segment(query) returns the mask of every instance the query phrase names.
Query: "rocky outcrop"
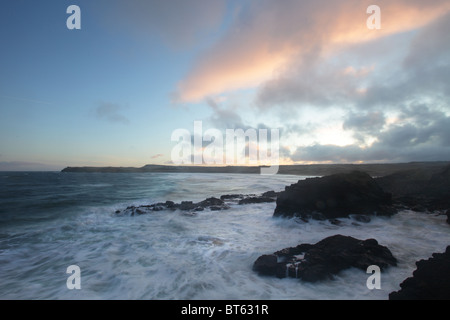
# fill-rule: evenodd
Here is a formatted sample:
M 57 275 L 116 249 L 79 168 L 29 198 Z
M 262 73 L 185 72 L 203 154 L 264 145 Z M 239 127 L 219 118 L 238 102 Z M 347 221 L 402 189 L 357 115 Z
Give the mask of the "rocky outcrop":
M 121 211 L 120 210 L 116 211 L 116 214 L 126 215 L 130 215 L 130 216 L 146 214 L 157 211 L 168 210 L 178 210 L 191 212 L 195 212 L 202 211 L 206 209 L 213 211 L 225 210 L 230 207 L 222 200 L 217 198 L 212 197 L 196 203 L 192 201 L 183 201 L 180 203 L 176 203 L 172 201 L 161 202 L 148 205 L 134 206 L 128 206 L 125 210 Z
M 408 170 L 402 171 L 382 177 L 376 179 L 377 183 L 387 192 L 391 193 L 393 197 L 393 201 L 396 206 L 410 209 L 416 211 L 434 211 L 438 210 L 444 212 L 450 208 L 450 164 L 442 168 L 419 168 L 412 170 Z
M 407 279 L 400 284 L 401 290 L 389 294 L 389 300 L 450 300 L 450 245 L 446 249 L 445 253 L 434 253 L 430 259 L 416 262 L 417 269 L 413 272 L 413 276 Z
M 304 281 L 313 282 L 330 278 L 338 273 L 342 270 L 352 267 L 358 268 L 366 271 L 369 266 L 376 265 L 382 270 L 389 266 L 396 266 L 397 261 L 388 248 L 379 244 L 375 239 L 361 240 L 352 237 L 340 235 L 336 235 L 324 239 L 316 244 L 301 244 L 296 247 L 283 249 L 272 254 L 260 256 L 254 263 L 253 270 L 257 272 L 261 275 L 274 276 L 281 278 L 288 277 L 292 277 L 299 278 Z
M 285 188 L 285 191 L 279 193 L 277 198 L 274 216 L 285 216 L 289 217 L 296 216 L 306 219 L 312 218 L 317 219 L 332 219 L 362 214 L 392 215 L 396 212 L 391 205 L 391 195 L 383 190 L 372 177 L 366 173 L 356 171 L 349 173 L 338 174 L 317 178 L 312 178 L 301 180 L 294 184 Z
M 274 202 L 277 200 L 274 198 L 264 197 L 260 196 L 262 197 L 249 197 L 239 200 L 238 204 L 243 205 L 241 204 L 246 204 L 263 203 L 267 203 Z
M 183 201 L 180 203 L 176 203 L 172 201 L 160 202 L 148 205 L 132 206 L 127 207 L 125 210 L 117 210 L 115 213 L 119 215 L 130 215 L 130 216 L 146 214 L 164 210 L 172 210 L 170 211 L 180 210 L 189 215 L 193 215 L 197 212 L 207 209 L 214 211 L 228 210 L 232 204 L 243 205 L 247 204 L 262 203 L 275 202 L 277 194 L 275 191 L 269 191 L 259 195 L 255 195 L 233 194 L 223 195 L 219 198 L 211 197 L 199 202 L 187 201 Z

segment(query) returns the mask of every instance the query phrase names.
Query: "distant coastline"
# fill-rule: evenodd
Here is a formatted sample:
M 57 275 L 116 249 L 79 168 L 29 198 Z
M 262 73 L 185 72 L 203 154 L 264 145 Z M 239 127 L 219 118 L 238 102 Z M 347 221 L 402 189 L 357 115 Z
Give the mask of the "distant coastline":
M 440 161 L 436 162 L 420 162 L 398 163 L 362 164 L 321 164 L 299 165 L 280 165 L 278 174 L 283 174 L 309 176 L 320 176 L 348 172 L 356 170 L 365 172 L 372 176 L 377 177 L 385 176 L 393 173 L 401 171 L 421 169 L 432 172 L 436 172 L 450 164 L 450 161 Z M 146 165 L 141 167 L 66 167 L 60 172 L 73 173 L 143 173 L 150 172 L 173 173 L 229 173 L 252 174 L 260 174 L 260 166 L 227 166 L 223 167 L 193 166 Z

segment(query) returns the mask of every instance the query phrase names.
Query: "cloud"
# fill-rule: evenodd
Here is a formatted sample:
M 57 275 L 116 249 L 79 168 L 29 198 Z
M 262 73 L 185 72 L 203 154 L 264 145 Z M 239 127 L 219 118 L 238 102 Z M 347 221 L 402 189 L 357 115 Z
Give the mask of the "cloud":
M 205 101 L 212 111 L 212 115 L 207 119 L 207 122 L 211 123 L 214 128 L 221 129 L 232 129 L 239 128 L 243 129 L 248 128 L 248 125 L 244 125 L 243 121 L 240 115 L 234 110 L 230 107 L 225 107 L 213 98 L 208 96 Z
M 102 102 L 96 107 L 95 112 L 95 114 L 98 119 L 105 120 L 110 122 L 123 124 L 127 126 L 130 122 L 128 118 L 123 115 L 119 112 L 122 108 L 120 105 L 108 102 Z
M 290 155 L 291 161 L 304 162 L 338 162 L 381 161 L 391 162 L 396 161 L 427 161 L 450 160 L 450 117 L 444 112 L 437 111 L 423 105 L 406 108 L 399 116 L 397 121 L 388 125 L 384 124 L 385 128 L 376 134 L 376 141 L 369 146 L 362 147 L 358 143 L 344 146 L 314 144 L 310 146 L 300 146 Z M 362 122 L 356 126 L 371 129 L 374 123 L 378 131 L 381 126 L 383 117 L 371 114 L 361 118 Z M 350 123 L 357 118 L 349 117 Z
M 407 101 L 421 101 L 425 97 L 431 97 L 438 103 L 443 101 L 447 103 L 450 96 L 450 57 L 447 52 L 450 52 L 450 35 L 448 31 L 450 27 L 450 14 L 446 14 L 421 30 L 412 41 L 406 56 L 402 61 L 399 69 L 395 70 L 398 76 L 396 78 L 392 73 L 391 80 L 385 83 L 374 83 L 367 88 L 367 92 L 358 103 L 362 107 L 370 107 L 384 105 L 400 105 Z
M 164 154 L 157 154 L 155 155 L 154 155 L 150 158 L 152 159 L 156 159 L 164 156 Z
M 369 136 L 377 136 L 385 125 L 387 120 L 385 116 L 382 112 L 378 111 L 366 113 L 357 113 L 350 111 L 345 118 L 343 122 L 342 128 L 345 130 L 351 130 L 354 132 L 353 137 L 357 140 L 364 144 L 368 137 Z
M 375 162 L 400 162 L 423 161 L 450 161 L 450 147 L 443 148 L 431 145 L 421 145 L 406 149 L 398 149 L 391 147 L 383 147 L 379 146 L 366 149 L 354 145 L 346 146 L 324 145 L 313 145 L 315 146 L 302 147 L 296 150 L 290 157 L 294 162 L 314 162 L 337 163 Z
M 377 1 L 382 11 L 382 30 L 369 30 L 366 25 L 367 16 L 366 9 L 373 2 L 356 0 L 347 1 L 331 0 L 298 1 L 292 0 L 279 1 L 260 0 L 246 2 L 227 32 L 220 40 L 198 57 L 197 61 L 184 79 L 179 83 L 176 94 L 177 100 L 183 102 L 199 101 L 206 96 L 218 94 L 232 90 L 254 87 L 265 84 L 261 100 L 269 102 L 271 97 L 289 99 L 281 91 L 293 92 L 288 86 L 294 86 L 296 90 L 306 95 L 312 87 L 307 85 L 309 76 L 313 76 L 313 82 L 318 84 L 329 76 L 339 76 L 338 70 L 333 70 L 329 73 L 324 70 L 311 69 L 311 64 L 318 67 L 320 61 L 331 56 L 334 52 L 352 44 L 370 41 L 398 33 L 421 28 L 445 13 L 450 9 L 450 4 L 447 0 L 422 1 L 417 0 Z M 334 82 L 325 82 L 330 85 L 336 84 L 329 89 L 339 93 L 340 85 Z M 295 81 L 290 84 L 291 70 L 298 70 L 294 73 Z M 312 92 L 312 101 L 317 97 L 317 92 Z M 349 74 L 348 81 L 352 80 Z
M 200 54 L 190 70 L 178 84 L 175 97 L 178 102 L 197 102 L 206 100 L 213 113 L 209 120 L 218 126 L 245 128 L 250 119 L 253 123 L 264 122 L 269 127 L 278 120 L 283 122 L 283 155 L 294 161 L 331 161 L 335 162 L 436 160 L 449 158 L 450 54 L 450 2 L 446 0 L 421 1 L 417 0 L 376 1 L 382 12 L 382 30 L 369 30 L 366 25 L 367 16 L 366 9 L 373 1 L 359 0 L 342 1 L 336 0 L 300 1 L 290 0 L 280 1 L 261 0 L 245 2 L 222 38 Z M 249 88 L 254 89 L 253 104 L 239 107 L 219 103 L 215 98 L 229 92 Z M 257 111 L 252 118 L 245 116 L 253 107 Z
M 364 114 L 350 112 L 344 121 L 343 126 L 344 129 L 347 130 L 353 129 L 354 130 L 372 133 L 375 132 L 379 132 L 384 125 L 386 121 L 384 114 L 380 112 L 372 112 Z

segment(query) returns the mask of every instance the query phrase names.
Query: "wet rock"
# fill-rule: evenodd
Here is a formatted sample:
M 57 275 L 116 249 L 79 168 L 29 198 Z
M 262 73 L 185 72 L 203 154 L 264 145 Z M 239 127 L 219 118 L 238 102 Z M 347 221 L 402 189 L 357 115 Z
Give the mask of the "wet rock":
M 407 279 L 400 284 L 401 290 L 389 294 L 389 300 L 450 300 L 450 247 L 449 245 L 444 253 L 433 253 L 431 258 L 427 260 L 421 260 L 416 263 L 417 269 L 413 272 L 413 276 Z
M 262 196 L 260 197 L 249 197 L 239 200 L 238 204 L 241 205 L 246 204 L 265 203 L 275 202 L 275 199 L 267 197 Z
M 261 256 L 254 262 L 253 269 L 262 275 L 274 275 L 277 273 L 277 269 L 279 266 L 277 259 L 277 257 L 274 253 L 270 255 L 263 255 Z
M 276 201 L 277 205 L 273 216 L 284 216 L 288 217 L 297 216 L 306 218 L 311 216 L 320 218 L 331 219 L 342 217 L 347 217 L 352 214 L 357 215 L 361 214 L 368 215 L 374 214 L 381 215 L 393 215 L 396 211 L 392 206 L 391 195 L 384 192 L 374 179 L 367 174 L 362 172 L 355 171 L 350 173 L 337 174 L 318 178 L 312 178 L 298 181 L 297 183 L 285 188 L 285 191 L 279 193 Z
M 323 214 L 319 212 L 314 212 L 311 214 L 311 218 L 315 220 L 323 221 L 327 220 L 327 217 Z
M 174 207 L 175 203 L 172 201 L 167 201 L 166 200 L 165 205 L 167 208 L 171 208 Z
M 331 224 L 336 225 L 340 225 L 343 223 L 338 219 L 331 219 L 329 220 Z
M 271 198 L 275 198 L 277 197 L 279 193 L 272 190 L 273 191 L 268 191 L 263 193 L 262 196 L 263 197 Z
M 237 199 L 241 199 L 245 196 L 241 194 L 229 194 L 227 195 L 223 195 L 219 198 L 222 200 L 228 200 L 232 199 L 233 200 Z
M 182 201 L 180 205 L 179 204 L 178 209 L 183 210 L 192 210 L 196 208 L 198 206 L 191 201 Z
M 301 244 L 296 247 L 284 249 L 276 252 L 271 255 L 265 255 L 258 258 L 253 265 L 253 270 L 263 275 L 269 275 L 281 278 L 286 277 L 294 277 L 302 279 L 303 281 L 314 282 L 331 278 L 342 270 L 353 267 L 366 271 L 370 265 L 377 265 L 382 271 L 389 266 L 396 266 L 397 261 L 388 248 L 379 244 L 375 239 L 361 240 L 352 237 L 340 235 L 336 235 L 324 239 L 314 245 L 310 244 Z
M 224 201 L 220 199 L 212 197 L 198 203 L 199 206 L 205 208 L 209 206 L 219 206 L 224 205 Z
M 445 210 L 450 207 L 450 165 L 445 166 L 432 169 L 428 168 L 420 168 L 409 170 L 405 170 L 382 177 L 376 179 L 377 183 L 387 192 L 392 194 L 394 203 L 398 206 L 402 206 L 415 211 L 421 212 L 430 211 Z
M 135 210 L 135 214 L 136 213 L 140 215 L 147 213 L 143 210 L 139 208 L 136 208 Z
M 177 210 L 191 212 L 193 217 L 195 212 L 203 211 L 208 208 L 212 211 L 219 211 L 229 209 L 231 204 L 239 204 L 241 205 L 255 203 L 259 203 L 274 202 L 277 193 L 273 191 L 269 191 L 260 196 L 251 194 L 247 195 L 239 194 L 233 194 L 223 195 L 219 198 L 213 197 L 208 198 L 199 202 L 187 201 L 182 201 L 181 203 L 177 203 L 170 201 L 160 202 L 148 205 L 142 205 L 137 207 L 133 206 L 129 206 L 123 211 L 118 210 L 114 211 L 117 215 L 126 214 L 133 216 L 136 214 L 143 214 L 157 211 L 170 210 L 172 211 Z
M 350 217 L 359 222 L 365 223 L 369 223 L 371 220 L 370 216 L 364 215 L 353 215 Z

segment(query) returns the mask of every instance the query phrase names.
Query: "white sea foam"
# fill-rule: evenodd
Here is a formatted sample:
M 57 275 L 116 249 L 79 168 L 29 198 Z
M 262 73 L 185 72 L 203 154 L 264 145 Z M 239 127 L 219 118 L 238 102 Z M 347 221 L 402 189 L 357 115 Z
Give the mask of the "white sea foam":
M 115 216 L 114 211 L 126 206 L 127 202 L 108 205 L 84 207 L 83 211 L 64 215 L 54 220 L 21 228 L 2 228 L 0 242 L 0 299 L 29 299 L 387 299 L 389 293 L 399 289 L 399 284 L 413 273 L 416 261 L 430 257 L 433 252 L 443 252 L 449 243 L 449 225 L 445 223 L 445 217 L 405 211 L 390 218 L 374 217 L 370 223 L 358 223 L 351 219 L 342 219 L 342 224 L 338 226 L 325 221 L 300 222 L 294 219 L 273 218 L 274 203 L 235 205 L 224 211 L 203 211 L 194 216 L 186 216 L 177 211 L 162 211 L 140 216 Z M 303 243 L 315 243 L 336 233 L 363 239 L 374 238 L 381 244 L 387 246 L 398 260 L 398 266 L 389 268 L 381 274 L 381 290 L 369 290 L 366 286 L 367 275 L 363 270 L 349 269 L 342 272 L 333 279 L 315 283 L 308 283 L 292 278 L 281 279 L 258 276 L 251 268 L 258 256 Z M 280 190 L 286 185 L 296 181 L 298 177 L 280 177 L 272 183 L 258 176 L 238 175 L 221 183 L 220 177 L 210 175 L 195 184 L 198 198 L 229 193 L 252 192 L 257 193 L 273 189 Z M 81 268 L 81 290 L 68 290 L 66 268 L 74 264 Z M 182 188 L 187 188 L 194 176 L 176 182 Z M 197 200 L 185 194 L 171 200 Z M 246 188 L 251 183 L 255 189 Z

